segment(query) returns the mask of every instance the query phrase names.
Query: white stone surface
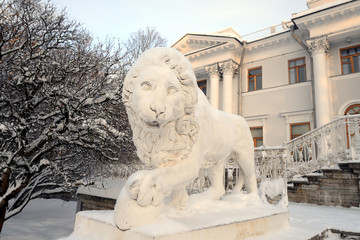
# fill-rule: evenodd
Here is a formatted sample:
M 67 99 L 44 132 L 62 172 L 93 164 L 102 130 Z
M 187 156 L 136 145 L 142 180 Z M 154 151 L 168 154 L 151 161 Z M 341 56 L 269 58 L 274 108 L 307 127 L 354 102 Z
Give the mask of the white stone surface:
M 172 194 L 172 200 L 169 204 L 179 209 L 186 208 L 188 197 L 184 187 L 196 178 L 201 168 L 207 168 L 211 186 L 203 195 L 207 199 L 219 199 L 225 192 L 223 181 L 224 167 L 225 161 L 233 157 L 239 164 L 241 173 L 238 184 L 234 187 L 234 192 L 239 192 L 245 182 L 248 193 L 256 192 L 257 188 L 255 172 L 253 140 L 248 125 L 242 117 L 219 111 L 209 104 L 204 94 L 197 86 L 195 74 L 190 63 L 179 51 L 169 48 L 153 48 L 143 53 L 135 63 L 125 78 L 123 93 L 123 100 L 125 104 L 133 134 L 134 141 L 140 160 L 152 170 L 139 171 L 130 177 L 115 206 L 115 220 L 119 228 L 124 229 L 134 228 L 140 225 L 153 223 L 163 212 L 158 210 L 162 206 L 164 197 Z M 141 222 L 136 220 L 140 218 L 147 219 Z
M 190 198 L 188 210 L 176 210 L 168 211 L 167 216 L 163 216 L 161 220 L 155 223 L 133 228 L 127 231 L 122 231 L 117 228 L 112 218 L 114 211 L 85 211 L 77 214 L 75 227 L 73 233 L 68 239 L 91 239 L 110 240 L 115 239 L 119 240 L 124 239 L 159 239 L 224 239 L 228 240 L 243 239 L 253 236 L 257 236 L 287 227 L 289 220 L 288 213 L 286 209 L 262 203 L 256 194 L 237 194 L 239 195 L 228 196 L 222 200 L 212 200 L 202 201 L 200 195 L 194 195 Z

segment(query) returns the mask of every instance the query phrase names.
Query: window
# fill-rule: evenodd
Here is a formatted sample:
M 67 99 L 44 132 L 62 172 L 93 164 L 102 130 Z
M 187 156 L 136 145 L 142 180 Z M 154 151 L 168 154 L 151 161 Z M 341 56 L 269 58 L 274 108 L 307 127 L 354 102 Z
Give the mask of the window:
M 300 58 L 291 60 L 288 61 L 289 77 L 289 83 L 292 84 L 306 81 L 306 66 L 305 57 Z
M 207 84 L 206 80 L 202 80 L 197 82 L 198 86 L 206 96 Z
M 352 105 L 345 110 L 345 115 L 349 115 L 360 114 L 360 104 L 355 104 L 353 105 Z
M 248 91 L 253 91 L 257 90 L 262 89 L 262 67 L 256 67 L 258 68 L 249 69 L 248 72 Z
M 290 124 L 290 138 L 291 140 L 304 134 L 310 131 L 310 123 L 308 122 L 304 123 L 302 123 Z
M 261 127 L 254 127 L 250 128 L 250 129 L 253 139 L 254 143 L 254 147 L 259 147 L 263 145 L 263 128 Z
M 349 115 L 360 114 L 360 104 L 356 104 L 349 106 L 345 111 L 345 115 Z M 355 135 L 354 133 L 349 136 L 348 124 L 346 124 L 346 128 L 347 142 L 347 147 L 349 150 L 350 146 L 350 137 L 354 137 Z
M 309 131 L 310 131 L 310 123 L 308 122 L 304 123 L 302 123 L 290 124 L 290 128 L 291 136 L 290 135 L 291 140 L 300 136 L 304 134 Z M 294 152 L 291 152 L 291 156 L 292 154 L 295 162 L 304 161 L 310 161 L 311 159 L 307 148 L 303 149 L 301 146 L 301 148 L 297 148 Z
M 340 49 L 341 62 L 342 70 L 342 74 L 346 74 L 358 72 L 360 71 L 360 45 L 358 45 L 358 46 Z

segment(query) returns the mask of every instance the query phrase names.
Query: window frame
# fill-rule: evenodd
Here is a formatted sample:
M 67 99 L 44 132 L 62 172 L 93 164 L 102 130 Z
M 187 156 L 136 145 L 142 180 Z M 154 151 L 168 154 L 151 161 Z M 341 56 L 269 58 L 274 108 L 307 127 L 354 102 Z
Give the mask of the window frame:
M 311 131 L 311 123 L 309 122 L 301 122 L 299 123 L 294 123 L 290 124 L 290 141 L 299 137 L 308 132 Z M 299 162 L 301 161 L 306 162 L 311 160 L 311 157 L 309 156 L 308 149 L 306 148 L 300 147 L 300 148 L 298 151 L 297 149 L 292 152 L 291 153 L 292 156 L 295 162 Z M 300 135 L 293 135 L 292 132 L 292 126 L 298 126 L 301 125 L 308 125 L 308 129 L 310 130 Z M 300 157 L 299 151 L 301 152 L 302 156 L 301 160 Z
M 248 92 L 249 92 L 260 90 L 264 88 L 258 89 L 257 90 L 256 84 L 257 80 L 256 82 L 258 76 L 262 76 L 263 75 L 262 72 L 262 66 L 258 66 L 260 67 L 256 67 L 248 69 L 247 68 L 248 80 Z M 253 70 L 257 70 L 255 69 L 261 69 L 261 74 L 253 75 L 250 76 L 249 72 Z M 250 77 L 254 77 L 254 90 L 250 90 Z M 262 82 L 263 82 L 262 80 L 264 79 L 261 79 Z M 263 85 L 262 83 L 260 84 Z
M 360 47 L 360 44 L 352 46 L 349 47 L 341 48 L 339 50 L 340 61 L 341 69 L 341 74 L 344 75 L 351 74 L 351 73 L 355 73 L 354 70 L 354 64 L 353 57 L 355 56 L 359 56 L 360 59 L 360 53 L 356 53 L 352 55 L 345 56 L 341 56 L 341 52 L 348 49 Z M 344 58 L 350 58 L 351 72 L 346 74 L 344 74 L 343 69 L 343 62 L 342 62 Z
M 299 69 L 300 67 L 304 67 L 305 71 L 305 81 L 302 82 L 307 82 L 307 78 L 306 63 L 306 57 L 304 57 L 306 56 L 294 59 L 288 60 L 288 80 L 289 84 L 295 84 L 300 83 L 299 73 Z M 296 82 L 295 83 L 291 83 L 290 80 L 290 69 L 296 69 L 296 80 L 295 78 Z M 304 59 L 304 64 L 299 66 L 290 67 L 290 62 L 296 61 L 301 59 Z
M 349 134 L 348 123 L 346 123 L 346 131 L 347 145 L 347 149 L 351 148 L 350 147 L 350 137 L 355 136 L 353 135 L 355 134 L 351 134 L 351 136 Z M 351 115 L 353 114 L 349 114 L 349 112 L 352 108 L 356 107 L 360 107 L 360 104 L 353 104 L 349 106 L 348 106 L 345 111 L 344 113 L 345 117 L 347 115 Z M 354 114 L 358 114 L 360 113 L 356 113 Z
M 205 95 L 206 97 L 207 93 L 207 79 L 203 79 L 205 80 L 201 80 L 197 81 L 197 84 L 200 89 Z M 202 83 L 205 82 L 205 85 L 201 86 L 199 86 L 199 83 Z M 203 89 L 205 86 L 206 90 L 204 93 Z
M 264 130 L 262 126 L 258 126 L 260 127 L 250 127 L 250 130 L 255 129 L 261 129 L 262 131 L 262 137 L 254 137 L 252 136 L 254 144 L 254 148 L 259 147 L 261 146 L 257 146 L 256 141 L 256 140 L 260 140 L 261 139 L 263 143 L 262 147 L 264 144 L 264 133 L 263 135 Z
M 311 132 L 311 126 L 310 122 L 303 122 L 299 123 L 290 123 L 290 141 L 294 139 L 303 135 L 304 134 L 298 135 L 293 135 L 292 130 L 293 132 L 292 127 L 292 126 L 307 125 L 308 125 L 309 129 L 308 133 L 310 130 Z
M 360 104 L 353 104 L 348 107 L 346 109 L 344 113 L 344 115 L 347 115 L 352 108 L 356 107 L 360 107 Z M 358 113 L 354 113 L 356 114 L 360 114 L 360 112 Z

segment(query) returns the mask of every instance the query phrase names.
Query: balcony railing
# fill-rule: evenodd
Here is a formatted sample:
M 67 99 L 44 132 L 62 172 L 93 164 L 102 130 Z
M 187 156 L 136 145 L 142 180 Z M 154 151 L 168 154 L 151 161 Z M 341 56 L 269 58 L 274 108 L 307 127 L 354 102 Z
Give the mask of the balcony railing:
M 260 196 L 263 200 L 276 205 L 287 206 L 288 202 L 287 193 L 287 172 L 286 167 L 287 153 L 287 149 L 282 146 L 280 147 L 260 147 L 255 149 L 255 160 L 257 180 L 259 186 L 259 190 Z
M 260 196 L 264 201 L 281 206 L 287 206 L 287 190 L 286 186 L 287 182 L 286 159 L 287 156 L 285 147 L 261 147 L 255 149 L 255 156 L 254 154 L 255 162 L 256 175 Z M 239 177 L 239 168 L 238 163 L 233 159 L 231 159 L 226 162 L 225 167 L 224 182 L 226 193 L 231 193 Z M 191 193 L 195 193 L 202 192 L 211 185 L 207 176 L 206 171 L 201 170 L 198 178 L 188 186 L 188 191 Z
M 255 40 L 263 38 L 276 34 L 286 31 L 290 29 L 288 25 L 289 25 L 289 22 L 286 22 L 286 21 L 282 23 L 277 25 L 273 25 L 269 27 L 259 30 L 255 32 L 249 33 L 241 36 L 241 37 L 243 40 L 247 40 L 248 42 L 255 41 Z

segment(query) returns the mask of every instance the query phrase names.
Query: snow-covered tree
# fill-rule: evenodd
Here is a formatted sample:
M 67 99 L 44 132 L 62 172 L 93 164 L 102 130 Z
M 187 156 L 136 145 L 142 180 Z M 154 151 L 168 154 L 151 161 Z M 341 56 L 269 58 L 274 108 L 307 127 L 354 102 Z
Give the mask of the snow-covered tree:
M 127 55 L 128 59 L 129 62 L 133 62 L 145 51 L 150 48 L 166 46 L 167 42 L 167 40 L 161 36 L 161 34 L 157 31 L 155 27 L 148 27 L 144 30 L 145 29 L 140 29 L 135 32 L 131 33 L 128 40 L 127 41 L 124 45 L 125 45 L 130 54 Z
M 99 166 L 132 160 L 135 155 L 125 110 L 120 97 L 123 79 L 131 63 L 131 52 L 128 48 L 110 41 L 95 44 L 90 35 L 75 22 L 69 20 L 65 12 L 60 12 L 49 2 L 45 3 L 38 0 L 0 0 L 0 175 L 0 233 L 4 221 L 20 212 L 30 200 L 40 195 L 65 191 L 72 187 L 75 182 L 99 170 Z

